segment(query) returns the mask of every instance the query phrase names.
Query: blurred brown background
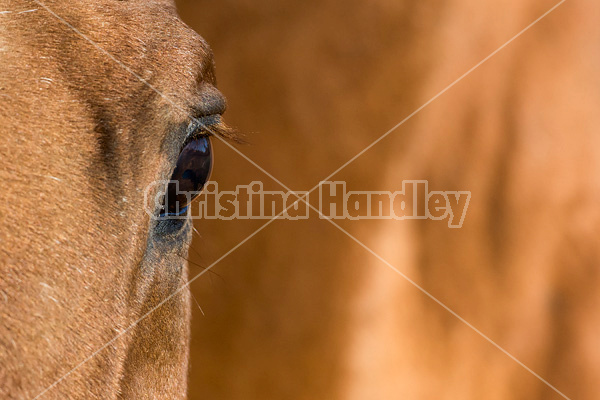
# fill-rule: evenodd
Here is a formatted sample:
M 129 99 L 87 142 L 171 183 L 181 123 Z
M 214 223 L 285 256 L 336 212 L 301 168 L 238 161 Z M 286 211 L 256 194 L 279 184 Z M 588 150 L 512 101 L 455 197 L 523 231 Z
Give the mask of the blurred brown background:
M 340 225 L 571 399 L 600 399 L 600 304 L 599 285 L 600 115 L 600 6 L 590 0 L 568 1 L 331 179 L 346 181 L 353 190 L 401 190 L 401 180 L 428 179 L 432 190 L 471 190 L 472 196 L 463 229 L 448 229 L 446 221 L 340 221 Z M 341 232 L 314 214 L 308 221 L 275 221 L 191 285 L 195 297 L 189 398 L 202 399 L 558 399 L 562 397 Z M 177 2 L 182 18 L 211 44 L 216 57 L 219 87 L 230 101 L 226 121 L 249 135 L 250 144 L 238 148 L 293 190 L 308 190 L 556 4 L 545 0 L 491 2 L 426 0 L 318 1 L 182 0 Z M 195 225 L 202 237 L 193 243 L 191 275 L 199 273 L 266 221 L 201 221 Z M 278 185 L 223 144 L 217 144 L 214 178 L 226 191 L 258 179 L 270 190 L 280 190 Z

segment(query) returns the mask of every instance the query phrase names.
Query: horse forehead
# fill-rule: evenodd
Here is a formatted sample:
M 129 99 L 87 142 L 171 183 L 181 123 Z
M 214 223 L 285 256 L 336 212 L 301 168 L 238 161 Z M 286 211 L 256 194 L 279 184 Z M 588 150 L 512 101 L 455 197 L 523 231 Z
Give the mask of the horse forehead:
M 190 28 L 179 18 L 173 2 L 169 0 L 139 1 L 127 1 L 123 2 L 112 0 L 108 8 L 81 9 L 78 13 L 89 13 L 92 30 L 90 39 L 102 42 L 116 53 L 121 54 L 127 58 L 128 52 L 138 55 L 137 61 L 144 61 L 167 64 L 176 64 L 203 69 L 211 69 L 213 62 L 211 49 L 203 38 Z
M 100 70 L 105 67 L 110 58 L 122 67 L 127 67 L 142 77 L 149 72 L 160 73 L 178 73 L 186 75 L 196 74 L 201 79 L 214 83 L 213 61 L 211 49 L 203 38 L 181 21 L 178 15 L 173 0 L 131 0 L 127 1 L 107 0 L 100 0 L 94 3 L 82 2 L 58 2 L 48 1 L 41 7 L 28 14 L 29 18 L 20 18 L 18 23 L 21 36 L 27 37 L 31 31 L 46 31 L 41 35 L 37 35 L 34 41 L 39 53 L 52 52 L 55 60 L 62 65 L 76 64 L 83 65 L 82 74 L 91 73 L 98 78 Z M 16 1 L 17 9 L 21 2 Z M 22 8 L 26 8 L 23 1 Z
M 63 81 L 78 98 L 92 105 L 117 121 L 129 121 L 142 110 L 148 110 L 148 102 L 142 101 L 144 91 L 151 93 L 154 89 L 172 104 L 177 103 L 175 109 L 184 110 L 204 97 L 199 94 L 208 90 L 215 84 L 214 63 L 211 49 L 203 38 L 181 21 L 171 0 L 131 1 L 101 0 L 97 3 L 77 2 L 73 5 L 59 2 L 51 3 L 48 10 L 40 9 L 32 19 L 20 21 L 21 34 L 33 48 L 35 56 L 28 60 L 46 76 L 56 76 Z M 37 30 L 42 24 L 53 29 Z

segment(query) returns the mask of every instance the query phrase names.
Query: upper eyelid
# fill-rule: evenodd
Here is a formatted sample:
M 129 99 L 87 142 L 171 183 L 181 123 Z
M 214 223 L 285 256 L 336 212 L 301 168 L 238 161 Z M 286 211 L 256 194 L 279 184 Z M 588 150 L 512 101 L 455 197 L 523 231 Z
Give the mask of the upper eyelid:
M 203 85 L 201 91 L 190 106 L 189 112 L 196 118 L 200 118 L 205 116 L 220 115 L 224 114 L 227 108 L 227 102 L 225 97 L 213 85 Z

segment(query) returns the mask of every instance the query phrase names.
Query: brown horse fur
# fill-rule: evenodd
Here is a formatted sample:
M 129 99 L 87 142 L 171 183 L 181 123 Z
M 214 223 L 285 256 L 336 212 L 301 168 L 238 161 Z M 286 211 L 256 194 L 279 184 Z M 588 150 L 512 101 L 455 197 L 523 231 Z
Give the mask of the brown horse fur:
M 2 0 L 0 4 L 0 174 L 3 185 L 0 203 L 0 399 L 33 399 L 187 281 L 186 260 L 191 233 L 189 224 L 157 226 L 143 209 L 143 190 L 154 180 L 169 178 L 191 115 L 222 113 L 222 103 L 216 90 L 211 52 L 204 40 L 180 21 L 171 1 L 54 1 Z M 189 331 L 189 293 L 186 289 L 42 395 L 44 399 L 98 398 L 105 399 L 128 398 L 174 399 L 186 397 Z M 164 98 L 48 11 L 45 6 L 169 98 Z

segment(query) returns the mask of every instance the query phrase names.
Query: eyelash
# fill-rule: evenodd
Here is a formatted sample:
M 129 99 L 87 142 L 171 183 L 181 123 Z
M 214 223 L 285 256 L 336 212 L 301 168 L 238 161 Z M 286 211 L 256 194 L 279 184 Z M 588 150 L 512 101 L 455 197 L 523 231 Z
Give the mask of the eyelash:
M 186 138 L 183 144 L 182 149 L 192 140 L 196 139 L 203 136 L 213 136 L 240 144 L 246 144 L 246 142 L 243 135 L 236 130 L 230 127 L 223 122 L 220 115 L 216 114 L 215 115 L 205 116 L 192 119 L 188 126 Z

